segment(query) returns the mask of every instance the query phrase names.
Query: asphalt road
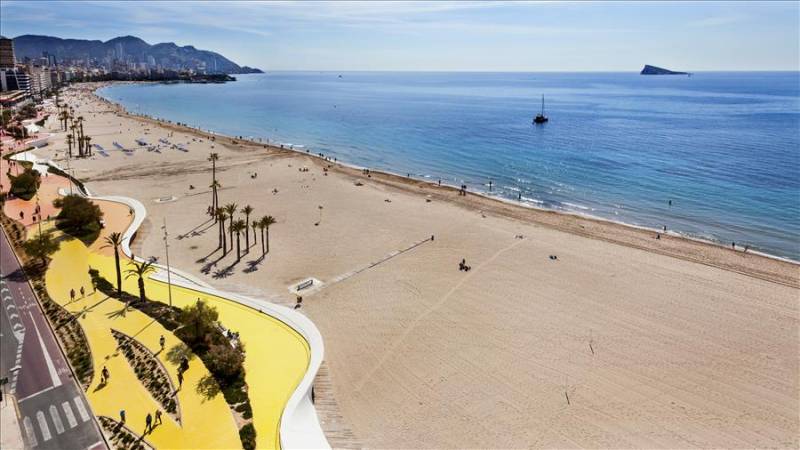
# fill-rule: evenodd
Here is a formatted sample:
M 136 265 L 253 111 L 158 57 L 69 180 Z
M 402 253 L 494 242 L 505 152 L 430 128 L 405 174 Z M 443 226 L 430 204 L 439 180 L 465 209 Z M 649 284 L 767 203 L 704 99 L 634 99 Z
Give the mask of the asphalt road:
M 0 315 L 0 376 L 10 378 L 4 391 L 14 393 L 20 408 L 22 435 L 27 447 L 34 449 L 74 450 L 85 449 L 98 450 L 106 448 L 82 390 L 72 376 L 67 363 L 27 280 L 4 232 L 0 232 L 0 297 L 2 308 Z

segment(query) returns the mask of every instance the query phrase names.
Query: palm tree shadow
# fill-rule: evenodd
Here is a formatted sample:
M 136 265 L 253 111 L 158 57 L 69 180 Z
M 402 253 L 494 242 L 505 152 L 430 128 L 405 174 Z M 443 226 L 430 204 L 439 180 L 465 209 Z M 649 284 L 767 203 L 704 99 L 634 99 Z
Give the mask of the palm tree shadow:
M 120 309 L 107 313 L 106 312 L 106 316 L 110 319 L 122 318 L 126 317 L 126 314 L 130 308 L 127 304 Z
M 220 387 L 216 380 L 210 374 L 206 374 L 199 380 L 195 389 L 198 394 L 203 398 L 202 402 L 210 400 L 217 396 L 221 391 Z
M 166 357 L 167 361 L 175 365 L 179 365 L 184 358 L 191 360 L 195 355 L 188 346 L 183 343 L 180 343 L 173 346 L 167 350 Z
M 250 273 L 254 272 L 258 270 L 258 266 L 262 263 L 265 257 L 263 255 L 257 259 L 253 260 L 247 262 L 248 267 L 242 271 L 245 273 Z
M 177 236 L 177 239 L 181 240 L 190 236 L 196 236 L 201 234 L 209 228 L 214 225 L 212 217 L 202 223 L 196 226 L 192 229 L 184 233 Z M 212 222 L 212 224 L 201 230 L 198 229 L 209 223 Z
M 72 312 L 68 311 L 71 315 L 70 319 L 62 323 L 55 327 L 57 330 L 65 326 L 73 321 L 78 320 L 84 318 L 97 306 L 101 304 L 111 297 L 106 296 L 103 299 L 92 305 L 85 306 L 76 312 Z
M 234 263 L 222 269 L 218 270 L 214 273 L 213 278 L 218 279 L 226 278 L 232 275 L 233 275 L 236 262 L 234 262 Z

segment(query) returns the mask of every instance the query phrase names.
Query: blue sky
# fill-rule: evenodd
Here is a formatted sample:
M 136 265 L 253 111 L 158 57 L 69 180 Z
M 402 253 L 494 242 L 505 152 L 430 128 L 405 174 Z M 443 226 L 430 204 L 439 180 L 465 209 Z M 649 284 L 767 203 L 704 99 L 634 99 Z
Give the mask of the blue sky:
M 637 71 L 646 63 L 681 70 L 800 70 L 800 2 L 530 2 L 302 2 L 178 2 L 90 1 L 24 2 L 0 0 L 0 33 L 11 38 L 23 34 L 43 34 L 61 37 L 105 40 L 122 35 L 135 35 L 150 43 L 171 42 L 216 51 L 238 63 L 270 70 L 411 70 L 534 71 Z

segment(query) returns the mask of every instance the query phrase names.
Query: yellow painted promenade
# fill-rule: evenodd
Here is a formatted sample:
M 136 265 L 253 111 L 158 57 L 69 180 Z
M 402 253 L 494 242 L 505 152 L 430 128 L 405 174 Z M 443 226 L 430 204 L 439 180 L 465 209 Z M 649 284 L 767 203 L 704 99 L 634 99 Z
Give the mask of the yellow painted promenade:
M 88 268 L 96 269 L 112 284 L 117 283 L 112 253 L 107 249 L 101 249 L 103 238 L 113 231 L 123 232 L 130 220 L 127 207 L 109 202 L 97 202 L 104 211 L 107 224 L 98 240 L 89 248 L 76 239 L 65 239 L 52 259 L 46 275 L 46 286 L 51 298 L 78 316 L 91 348 L 94 365 L 94 377 L 87 394 L 95 413 L 119 420 L 119 410 L 126 410 L 127 425 L 138 434 L 144 433 L 146 413 L 153 414 L 160 405 L 139 382 L 124 356 L 116 351 L 116 341 L 110 332 L 112 328 L 132 336 L 154 352 L 167 369 L 173 384 L 177 386 L 177 365 L 167 359 L 168 350 L 179 344 L 179 340 L 154 320 L 132 308 L 125 310 L 123 303 L 92 291 Z M 246 351 L 245 368 L 258 448 L 280 448 L 279 432 L 281 415 L 289 398 L 307 370 L 310 354 L 308 343 L 294 330 L 277 319 L 227 299 L 173 286 L 172 297 L 174 306 L 183 307 L 202 299 L 217 308 L 219 320 L 225 327 L 238 332 Z M 160 449 L 240 448 L 241 444 L 233 417 L 221 393 L 209 400 L 195 390 L 198 381 L 209 373 L 199 358 L 193 357 L 184 376 L 183 388 L 177 394 L 181 423 L 176 422 L 166 413 L 162 415 L 163 423 L 145 436 L 147 442 Z M 167 284 L 146 279 L 147 297 L 152 301 L 168 302 Z M 123 289 L 132 294 L 139 296 L 135 277 L 123 281 Z M 99 386 L 100 372 L 105 365 L 110 370 L 110 381 L 104 386 Z M 83 285 L 88 295 L 70 302 L 70 288 L 78 292 Z M 166 351 L 160 353 L 159 338 L 163 334 L 166 339 Z M 122 264 L 123 278 L 130 262 L 123 255 Z M 30 235 L 35 235 L 36 229 L 30 226 Z

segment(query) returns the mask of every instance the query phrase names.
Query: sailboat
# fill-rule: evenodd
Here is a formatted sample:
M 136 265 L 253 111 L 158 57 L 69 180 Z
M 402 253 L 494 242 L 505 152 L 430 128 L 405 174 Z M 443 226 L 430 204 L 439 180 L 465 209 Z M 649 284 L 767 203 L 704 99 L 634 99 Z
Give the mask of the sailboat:
M 534 125 L 535 124 L 542 124 L 548 122 L 548 117 L 544 115 L 544 97 L 542 94 L 542 106 L 541 113 L 537 114 L 533 120 Z

